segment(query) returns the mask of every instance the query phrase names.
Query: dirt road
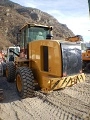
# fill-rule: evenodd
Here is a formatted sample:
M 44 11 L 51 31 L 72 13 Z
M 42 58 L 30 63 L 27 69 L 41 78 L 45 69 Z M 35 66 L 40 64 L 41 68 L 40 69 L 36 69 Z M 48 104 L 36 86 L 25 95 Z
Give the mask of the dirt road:
M 90 80 L 89 80 L 90 75 L 87 75 L 86 81 L 82 83 L 72 86 L 74 87 L 67 88 L 63 90 L 55 91 L 48 95 L 47 96 L 39 92 L 36 92 L 36 97 L 32 98 L 20 99 L 18 95 L 16 90 L 15 83 L 8 83 L 6 80 L 6 78 L 0 78 L 0 89 L 2 88 L 4 91 L 4 99 L 0 104 L 0 120 L 90 120 Z

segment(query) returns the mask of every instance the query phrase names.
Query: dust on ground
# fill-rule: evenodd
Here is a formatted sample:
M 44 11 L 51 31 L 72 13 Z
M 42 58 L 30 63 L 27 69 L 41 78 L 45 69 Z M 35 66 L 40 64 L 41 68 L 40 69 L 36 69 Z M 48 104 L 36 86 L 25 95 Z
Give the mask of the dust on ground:
M 41 93 L 36 92 L 37 96 L 33 98 L 20 99 L 20 97 L 18 96 L 15 84 L 15 82 L 13 83 L 8 83 L 5 77 L 1 77 L 0 80 L 0 89 L 3 89 L 4 93 L 4 100 L 0 102 L 0 120 L 90 120 L 90 82 L 89 77 L 90 75 L 87 75 L 86 81 L 82 83 L 77 84 L 72 87 L 67 88 L 62 90 L 52 92 L 52 93 L 48 95 L 44 95 Z

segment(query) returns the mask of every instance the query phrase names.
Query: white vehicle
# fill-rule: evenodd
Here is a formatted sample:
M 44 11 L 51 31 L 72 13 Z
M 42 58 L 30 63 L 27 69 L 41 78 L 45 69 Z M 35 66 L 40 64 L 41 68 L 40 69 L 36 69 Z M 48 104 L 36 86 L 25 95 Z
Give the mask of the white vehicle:
M 14 61 L 16 59 L 14 58 L 18 56 L 20 51 L 20 47 L 18 46 L 12 46 L 8 48 L 7 51 L 7 61 L 6 59 L 7 63 L 9 61 Z
M 6 75 L 6 62 L 12 61 L 13 62 L 17 56 L 19 56 L 20 48 L 19 46 L 12 46 L 7 49 L 7 57 L 6 60 L 4 61 L 1 53 L 0 53 L 0 76 L 5 76 Z M 7 61 L 5 62 L 5 61 Z

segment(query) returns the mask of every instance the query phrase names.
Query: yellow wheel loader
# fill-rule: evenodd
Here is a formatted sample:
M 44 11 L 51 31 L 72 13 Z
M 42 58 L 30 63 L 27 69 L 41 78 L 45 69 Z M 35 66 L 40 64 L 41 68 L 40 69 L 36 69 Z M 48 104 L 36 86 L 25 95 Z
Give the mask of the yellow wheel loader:
M 85 80 L 85 76 L 83 72 L 82 74 L 82 62 L 81 51 L 81 47 L 80 43 L 76 42 L 72 42 L 64 40 L 52 40 L 52 26 L 47 26 L 35 24 L 31 23 L 33 24 L 28 23 L 21 28 L 19 32 L 20 39 L 18 39 L 18 43 L 20 44 L 20 53 L 19 57 L 17 56 L 13 64 L 10 62 L 8 62 L 6 69 L 6 74 L 7 80 L 10 82 L 14 82 L 12 81 L 16 80 L 16 86 L 18 93 L 22 98 L 31 97 L 34 95 L 35 90 L 39 89 L 40 90 L 45 93 L 47 93 L 51 91 L 56 90 L 70 86 L 71 86 L 80 82 L 82 82 Z
M 82 55 L 83 65 L 83 70 L 86 72 L 90 73 L 90 47 L 87 46 L 86 43 L 82 43 L 82 47 L 83 47 L 82 51 Z

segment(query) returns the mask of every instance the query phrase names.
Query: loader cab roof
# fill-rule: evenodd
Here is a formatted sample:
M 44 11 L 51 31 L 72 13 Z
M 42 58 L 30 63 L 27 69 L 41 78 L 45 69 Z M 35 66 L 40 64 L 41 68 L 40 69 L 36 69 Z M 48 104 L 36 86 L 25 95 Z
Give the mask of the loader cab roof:
M 47 28 L 51 30 L 52 30 L 53 27 L 51 26 L 43 25 L 32 23 L 28 23 L 24 25 L 23 25 L 20 30 L 20 33 L 24 28 L 25 30 L 28 26 L 28 28 L 33 27 L 42 27 Z

